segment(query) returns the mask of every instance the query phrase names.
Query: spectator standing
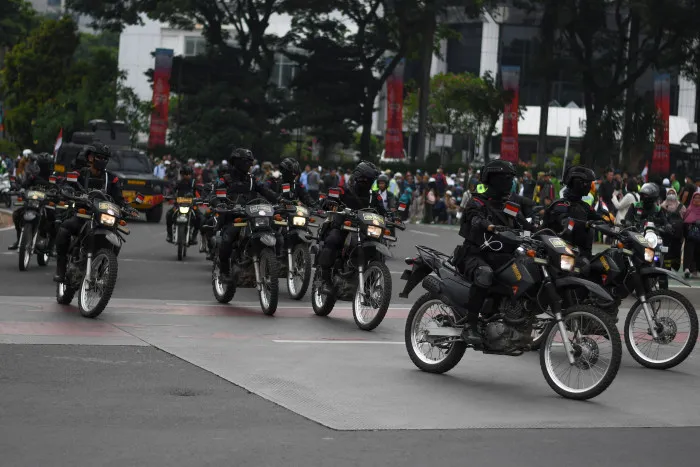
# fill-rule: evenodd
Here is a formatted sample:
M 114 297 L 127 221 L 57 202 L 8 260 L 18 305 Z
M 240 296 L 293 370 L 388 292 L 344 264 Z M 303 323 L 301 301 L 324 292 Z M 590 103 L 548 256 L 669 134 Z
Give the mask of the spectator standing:
M 599 200 L 602 200 L 609 207 L 607 208 L 617 216 L 617 210 L 612 200 L 615 191 L 613 182 L 614 178 L 613 171 L 611 169 L 606 170 L 605 179 L 600 186 L 598 190 Z
M 164 180 L 166 175 L 166 166 L 164 162 L 160 160 L 156 160 L 156 164 L 154 168 L 153 175 L 158 178 L 162 180 Z
M 678 181 L 675 173 L 672 173 L 670 176 L 671 187 L 677 192 L 675 193 L 680 193 L 680 182 Z
M 692 177 L 686 175 L 685 180 L 685 184 L 682 189 L 679 193 L 681 203 L 685 206 L 688 207 L 690 204 L 692 196 L 697 189 Z
M 695 192 L 691 198 L 691 202 L 683 217 L 685 240 L 685 246 L 683 258 L 685 278 L 689 278 L 691 274 L 695 277 L 697 277 L 698 264 L 700 264 L 700 192 Z
M 622 220 L 626 217 L 628 210 L 641 200 L 638 191 L 637 180 L 633 178 L 628 181 L 626 189 L 627 193 L 618 200 L 619 192 L 614 192 L 612 199 L 612 206 L 616 209 L 617 213 L 615 221 L 616 225 L 621 225 Z
M 318 200 L 320 188 L 320 176 L 316 168 L 312 168 L 308 173 L 306 178 L 307 182 L 306 184 L 308 193 L 314 201 Z
M 326 194 L 330 188 L 335 188 L 339 186 L 339 177 L 336 168 L 330 168 L 328 173 L 323 176 L 323 190 Z

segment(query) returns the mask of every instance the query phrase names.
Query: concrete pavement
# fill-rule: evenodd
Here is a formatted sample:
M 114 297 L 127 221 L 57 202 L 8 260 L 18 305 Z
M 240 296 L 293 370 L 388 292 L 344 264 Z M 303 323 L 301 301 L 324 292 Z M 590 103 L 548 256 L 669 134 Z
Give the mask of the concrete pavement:
M 417 370 L 407 357 L 403 342 L 403 327 L 407 311 L 421 292 L 416 289 L 408 300 L 395 300 L 385 322 L 370 334 L 358 330 L 352 320 L 349 303 L 340 303 L 328 319 L 314 316 L 307 297 L 301 303 L 284 298 L 274 318 L 261 315 L 254 290 L 240 290 L 231 306 L 214 302 L 209 281 L 209 264 L 192 248 L 186 262 L 176 262 L 174 246 L 165 243 L 163 225 L 135 224 L 120 258 L 119 280 L 113 301 L 99 320 L 84 320 L 74 307 L 60 307 L 53 298 L 52 270 L 34 266 L 27 273 L 18 272 L 16 254 L 0 254 L 0 344 L 0 361 L 0 375 L 5 395 L 0 401 L 0 452 L 11 454 L 9 465 L 37 465 L 60 452 L 61 466 L 89 459 L 93 465 L 201 465 L 209 464 L 261 465 L 416 465 L 429 462 L 437 456 L 449 465 L 477 462 L 541 464 L 543 442 L 549 455 L 567 459 L 567 465 L 650 465 L 655 461 L 690 461 L 698 431 L 683 427 L 700 426 L 700 363 L 697 349 L 684 364 L 666 373 L 642 369 L 626 354 L 618 378 L 606 392 L 589 403 L 577 403 L 558 398 L 544 382 L 535 353 L 518 358 L 485 356 L 469 351 L 460 365 L 445 376 L 430 375 Z M 414 254 L 413 244 L 424 244 L 448 251 L 460 240 L 455 231 L 420 225 L 403 232 L 390 267 L 396 296 L 402 285 L 399 276 L 404 267 L 400 258 Z M 210 408 L 186 404 L 198 397 L 177 396 L 182 412 L 167 418 L 160 415 L 175 410 L 157 384 L 176 379 L 170 384 L 198 394 L 200 381 L 221 386 L 222 390 L 208 393 Z M 256 408 L 232 418 L 229 403 Z M 40 449 L 29 449 L 21 442 L 31 434 Z M 259 399 L 210 375 L 214 374 L 263 398 Z M 699 302 L 698 288 L 684 291 L 695 304 Z M 84 440 L 81 447 L 60 450 L 77 439 Z M 627 430 L 623 427 L 666 427 L 652 430 Z M 12 238 L 1 232 L 0 249 Z M 476 428 L 521 428 L 496 432 Z M 189 439 L 192 457 L 180 445 Z M 361 430 L 378 430 L 390 431 L 369 434 Z M 153 350 L 154 346 L 181 360 Z M 523 428 L 553 428 L 533 432 Z M 201 419 L 192 413 L 205 410 Z

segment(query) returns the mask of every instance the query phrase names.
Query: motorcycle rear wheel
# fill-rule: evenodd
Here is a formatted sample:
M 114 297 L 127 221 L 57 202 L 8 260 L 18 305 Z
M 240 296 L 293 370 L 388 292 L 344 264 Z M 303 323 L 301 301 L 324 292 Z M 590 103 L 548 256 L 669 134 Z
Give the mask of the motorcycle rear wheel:
M 308 288 L 311 276 L 311 258 L 307 244 L 297 244 L 292 250 L 292 264 L 294 268 L 291 280 L 287 274 L 287 287 L 290 298 L 297 300 L 301 300 L 304 296 Z
M 418 329 L 422 319 L 430 309 L 436 306 L 444 308 L 441 314 L 449 311 L 453 316 L 453 320 L 459 319 L 455 312 L 430 293 L 425 293 L 416 302 L 411 309 L 406 320 L 405 329 L 405 343 L 408 354 L 414 364 L 422 371 L 439 374 L 447 372 L 456 366 L 461 360 L 467 348 L 464 341 L 458 340 L 438 346 L 423 341 L 422 336 L 425 330 Z M 439 353 L 443 351 L 442 358 L 432 359 L 433 349 L 438 349 Z M 421 347 L 422 343 L 429 345 L 429 355 L 423 352 Z M 430 320 L 435 322 L 435 316 Z M 436 322 L 437 326 L 442 324 Z
M 72 301 L 76 292 L 77 291 L 69 287 L 64 283 L 58 283 L 56 286 L 56 299 L 58 304 L 65 305 L 69 305 Z
M 24 271 L 28 270 L 31 258 L 32 250 L 31 246 L 33 238 L 33 226 L 30 224 L 25 224 L 22 229 L 20 240 L 18 262 L 19 270 Z
M 103 312 L 112 296 L 118 275 L 118 263 L 116 254 L 112 250 L 104 249 L 100 249 L 95 255 L 92 261 L 91 284 L 84 278 L 81 284 L 78 303 L 80 312 L 83 317 L 94 319 Z M 97 299 L 93 305 L 93 297 L 89 297 L 89 288 L 95 285 L 99 281 L 103 281 L 101 293 L 97 292 Z
M 261 289 L 258 293 L 262 311 L 265 315 L 272 316 L 276 311 L 278 305 L 279 293 L 279 273 L 280 267 L 276 256 L 272 250 L 265 248 L 260 255 L 260 275 L 263 282 Z
M 184 224 L 178 225 L 177 230 L 177 255 L 178 261 L 182 261 L 186 255 L 187 243 L 187 226 Z

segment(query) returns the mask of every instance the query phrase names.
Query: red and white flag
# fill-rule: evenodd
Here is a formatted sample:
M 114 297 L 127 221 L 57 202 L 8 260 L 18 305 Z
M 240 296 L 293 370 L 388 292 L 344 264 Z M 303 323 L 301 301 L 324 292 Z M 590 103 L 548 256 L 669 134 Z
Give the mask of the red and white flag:
M 63 137 L 63 131 L 61 127 L 55 145 L 53 154 L 55 159 L 59 150 L 62 145 Z
M 641 173 L 641 176 L 646 184 L 647 180 L 648 182 L 648 174 L 649 168 L 649 164 L 648 161 L 645 165 L 645 166 Z
M 515 217 L 518 213 L 520 208 L 516 205 L 511 203 L 506 203 L 505 207 L 504 208 L 504 213 L 510 216 Z
M 66 179 L 68 182 L 75 183 L 78 181 L 79 173 L 77 172 L 71 172 L 66 175 Z

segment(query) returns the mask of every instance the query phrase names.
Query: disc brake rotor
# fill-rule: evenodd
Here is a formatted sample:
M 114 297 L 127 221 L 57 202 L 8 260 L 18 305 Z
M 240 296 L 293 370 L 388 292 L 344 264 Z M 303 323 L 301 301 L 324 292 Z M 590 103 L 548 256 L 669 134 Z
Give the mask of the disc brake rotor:
M 579 342 L 573 344 L 574 348 L 575 364 L 578 368 L 587 370 L 594 366 L 598 362 L 599 356 L 599 348 L 597 343 L 592 339 L 588 337 L 582 337 Z

